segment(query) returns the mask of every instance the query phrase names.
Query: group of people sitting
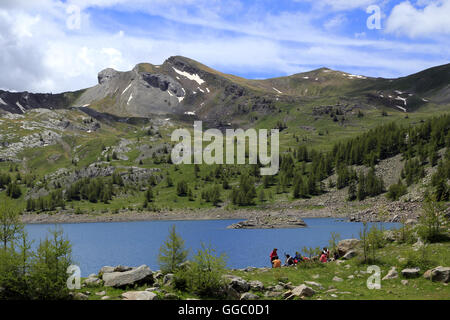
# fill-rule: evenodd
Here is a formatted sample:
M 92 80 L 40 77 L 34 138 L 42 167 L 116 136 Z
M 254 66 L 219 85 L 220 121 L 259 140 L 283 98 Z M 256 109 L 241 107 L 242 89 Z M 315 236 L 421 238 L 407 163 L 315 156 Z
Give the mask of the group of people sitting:
M 285 261 L 284 266 L 293 266 L 298 264 L 298 263 L 310 260 L 310 258 L 303 256 L 298 252 L 296 252 L 295 257 L 285 253 Z M 317 259 L 321 262 L 325 263 L 336 259 L 336 252 L 333 258 L 330 258 L 330 252 L 325 246 L 319 256 L 311 258 L 313 259 Z M 278 255 L 277 248 L 274 248 L 270 255 L 270 260 L 273 268 L 278 268 L 282 266 L 282 263 Z

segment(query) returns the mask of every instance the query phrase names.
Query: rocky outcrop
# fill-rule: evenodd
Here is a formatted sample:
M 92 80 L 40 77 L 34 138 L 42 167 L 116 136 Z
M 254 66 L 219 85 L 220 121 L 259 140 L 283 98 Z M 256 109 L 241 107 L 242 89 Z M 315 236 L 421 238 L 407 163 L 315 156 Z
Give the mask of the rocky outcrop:
M 292 215 L 274 215 L 268 214 L 266 215 L 253 217 L 247 220 L 236 223 L 229 226 L 227 228 L 236 229 L 260 229 L 283 228 L 301 228 L 307 226 L 305 222 L 299 217 Z
M 448 283 L 450 280 L 450 267 L 448 267 L 438 266 L 438 267 L 428 270 L 423 274 L 424 278 L 431 280 L 435 282 L 439 282 Z
M 359 244 L 360 240 L 356 239 L 344 239 L 346 240 L 342 240 L 338 243 L 337 248 L 339 255 L 340 256 L 344 256 L 350 251 L 356 248 L 357 245 Z
M 105 273 L 103 274 L 102 278 L 106 287 L 113 287 L 120 288 L 136 284 L 152 284 L 154 281 L 153 277 L 153 273 L 148 266 L 142 264 L 142 266 L 126 271 L 121 272 L 117 271 Z

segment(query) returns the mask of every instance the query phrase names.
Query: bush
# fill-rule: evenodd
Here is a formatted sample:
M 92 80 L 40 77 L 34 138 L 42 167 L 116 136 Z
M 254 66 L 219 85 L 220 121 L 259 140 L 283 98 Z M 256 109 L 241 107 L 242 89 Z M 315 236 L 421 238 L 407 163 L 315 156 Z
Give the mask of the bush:
M 399 180 L 397 184 L 394 184 L 389 187 L 386 197 L 391 200 L 394 201 L 398 200 L 400 197 L 407 193 L 407 188 L 406 186 L 402 184 L 401 180 Z
M 217 256 L 214 249 L 207 247 L 202 242 L 202 247 L 198 251 L 189 266 L 185 272 L 178 272 L 176 275 L 177 281 L 176 279 L 177 286 L 185 286 L 190 291 L 202 297 L 218 297 L 221 295 L 224 284 L 223 278 L 222 277 L 225 272 L 226 262 L 226 257 L 223 255 Z

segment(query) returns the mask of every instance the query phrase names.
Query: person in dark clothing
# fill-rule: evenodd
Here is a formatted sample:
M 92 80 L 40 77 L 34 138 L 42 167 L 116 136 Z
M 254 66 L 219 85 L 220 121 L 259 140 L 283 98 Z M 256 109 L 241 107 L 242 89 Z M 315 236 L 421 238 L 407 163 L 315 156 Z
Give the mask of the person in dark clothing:
M 285 266 L 290 266 L 294 265 L 294 258 L 289 255 L 290 254 L 285 254 L 286 258 L 285 262 Z

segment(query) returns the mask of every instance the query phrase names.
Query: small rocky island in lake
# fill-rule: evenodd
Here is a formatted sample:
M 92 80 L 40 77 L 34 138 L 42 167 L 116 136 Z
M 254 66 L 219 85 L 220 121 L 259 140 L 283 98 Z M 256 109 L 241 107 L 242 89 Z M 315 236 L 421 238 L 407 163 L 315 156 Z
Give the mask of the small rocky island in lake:
M 269 215 L 256 216 L 244 221 L 238 222 L 227 227 L 233 229 L 259 229 L 282 228 L 301 228 L 307 226 L 305 222 L 299 217 L 292 215 Z

